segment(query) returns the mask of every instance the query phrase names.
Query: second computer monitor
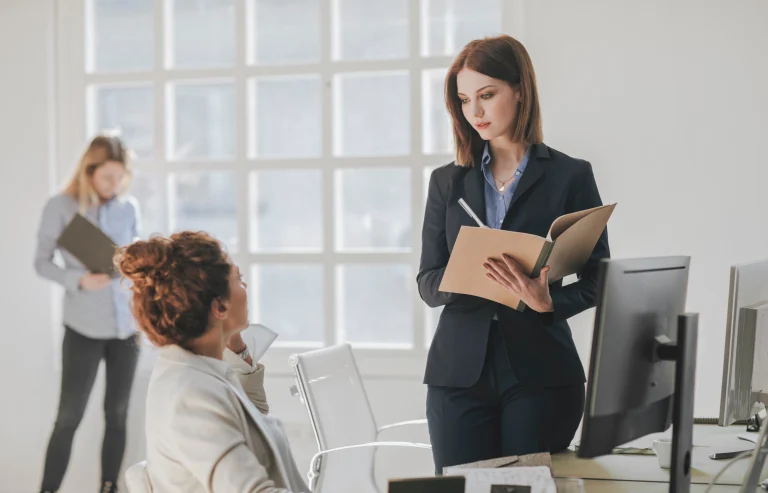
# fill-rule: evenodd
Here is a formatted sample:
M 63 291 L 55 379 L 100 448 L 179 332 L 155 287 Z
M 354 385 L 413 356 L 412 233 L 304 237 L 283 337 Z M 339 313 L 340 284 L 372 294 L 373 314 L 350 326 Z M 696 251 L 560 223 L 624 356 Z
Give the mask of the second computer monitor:
M 614 447 L 651 433 L 666 430 L 672 422 L 675 385 L 675 362 L 662 360 L 656 356 L 660 343 L 677 341 L 678 318 L 685 310 L 690 258 L 685 256 L 620 260 L 605 260 L 601 262 L 597 290 L 598 298 L 593 339 L 583 430 L 578 455 L 582 457 L 594 457 L 611 453 Z
M 722 383 L 719 422 L 720 426 L 726 426 L 740 420 L 748 420 L 751 416 L 753 408 L 756 402 L 768 403 L 768 260 L 732 266 L 731 270 Z

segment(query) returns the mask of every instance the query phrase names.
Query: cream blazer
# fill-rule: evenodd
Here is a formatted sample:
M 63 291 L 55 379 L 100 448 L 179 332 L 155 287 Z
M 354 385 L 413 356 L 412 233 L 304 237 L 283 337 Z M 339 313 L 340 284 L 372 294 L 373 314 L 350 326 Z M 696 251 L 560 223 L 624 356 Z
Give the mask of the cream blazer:
M 154 493 L 305 493 L 309 492 L 293 460 L 285 433 L 279 421 L 266 415 L 268 411 L 263 385 L 264 365 L 253 368 L 227 349 L 223 361 L 194 354 L 178 346 L 168 346 L 161 349 L 149 383 L 146 407 L 147 474 Z

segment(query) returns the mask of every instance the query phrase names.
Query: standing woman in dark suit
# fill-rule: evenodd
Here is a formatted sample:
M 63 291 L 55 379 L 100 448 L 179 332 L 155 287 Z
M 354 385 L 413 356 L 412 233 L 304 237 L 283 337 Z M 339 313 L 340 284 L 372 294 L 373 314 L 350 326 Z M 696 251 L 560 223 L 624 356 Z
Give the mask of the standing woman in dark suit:
M 552 221 L 563 214 L 602 205 L 590 163 L 568 156 L 542 143 L 541 113 L 533 66 L 524 45 L 507 35 L 470 42 L 456 58 L 446 76 L 445 99 L 452 118 L 457 160 L 432 172 L 422 232 L 422 255 L 417 279 L 420 296 L 431 307 L 444 306 L 428 357 L 424 382 L 428 385 L 427 415 L 436 471 L 440 474 L 443 467 L 497 457 L 540 452 L 558 452 L 570 445 L 584 410 L 585 375 L 566 319 L 594 306 L 598 261 L 609 256 L 607 235 L 604 231 L 577 281 L 564 287 L 561 281 L 548 284 L 546 266 L 538 279 L 529 278 L 511 258 L 488 259 L 484 266 L 488 277 L 518 295 L 528 307 L 521 312 L 479 297 L 438 291 L 439 285 L 461 226 L 477 225 L 457 202 L 462 197 L 488 227 L 546 236 Z

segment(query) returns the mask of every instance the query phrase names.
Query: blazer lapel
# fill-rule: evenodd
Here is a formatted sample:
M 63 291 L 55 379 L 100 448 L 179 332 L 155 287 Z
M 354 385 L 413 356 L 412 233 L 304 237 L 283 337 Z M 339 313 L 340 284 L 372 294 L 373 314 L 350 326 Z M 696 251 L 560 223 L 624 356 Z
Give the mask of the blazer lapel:
M 246 412 L 252 421 L 261 432 L 271 449 L 273 456 L 280 471 L 287 485 L 291 486 L 291 479 L 286 468 L 286 459 L 282 454 L 282 449 L 277 442 L 279 438 L 273 436 L 269 427 L 264 424 L 264 417 L 262 417 L 260 412 L 247 396 L 231 382 L 226 379 L 214 374 L 214 376 L 227 385 L 235 394 Z
M 464 190 L 465 194 L 463 198 L 474 212 L 481 220 L 485 224 L 487 223 L 484 187 L 484 177 L 481 168 L 476 165 L 468 170 L 464 178 Z M 473 226 L 475 226 L 474 221 L 470 220 Z
M 513 216 L 513 210 L 515 205 L 522 196 L 531 189 L 536 182 L 541 178 L 544 173 L 544 167 L 540 159 L 549 159 L 549 153 L 546 145 L 542 144 L 535 144 L 531 150 L 531 154 L 526 168 L 515 191 L 502 224 L 502 229 L 506 229 Z

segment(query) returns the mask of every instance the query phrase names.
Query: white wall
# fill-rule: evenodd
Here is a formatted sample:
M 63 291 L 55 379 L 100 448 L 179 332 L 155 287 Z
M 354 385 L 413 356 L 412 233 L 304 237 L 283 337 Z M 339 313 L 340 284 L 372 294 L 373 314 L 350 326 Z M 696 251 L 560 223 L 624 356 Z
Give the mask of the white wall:
M 0 254 L 3 259 L 4 280 L 0 293 L 0 311 L 4 313 L 2 354 L 0 358 L 0 475 L 3 491 L 34 491 L 37 486 L 26 479 L 38 475 L 44 436 L 52 423 L 56 390 L 50 324 L 51 309 L 46 285 L 35 277 L 32 267 L 32 254 L 35 244 L 35 234 L 40 208 L 46 198 L 51 175 L 49 113 L 52 107 L 49 96 L 51 19 L 39 5 L 35 8 L 32 2 L 14 1 L 0 2 L 0 150 L 0 202 L 0 229 L 3 239 L 0 243 Z
M 688 309 L 701 313 L 696 405 L 696 415 L 716 415 L 718 408 L 729 264 L 767 257 L 768 232 L 758 223 L 758 212 L 767 210 L 762 188 L 768 177 L 768 160 L 760 149 L 768 132 L 768 1 L 742 0 L 727 3 L 714 0 L 637 0 L 630 2 L 611 0 L 525 0 L 522 35 L 536 67 L 543 104 L 546 142 L 567 153 L 592 161 L 604 200 L 620 202 L 609 228 L 614 257 L 683 254 L 693 255 Z M 48 284 L 36 278 L 31 264 L 37 220 L 52 180 L 53 135 L 49 123 L 55 105 L 50 96 L 52 76 L 52 1 L 3 0 L 0 4 L 0 227 L 5 282 L 0 290 L 0 309 L 6 314 L 0 364 L 0 492 L 34 491 L 39 485 L 44 449 L 54 419 L 59 380 L 53 364 L 56 346 L 51 333 L 51 312 Z M 77 436 L 64 492 L 96 491 L 103 383 L 98 380 L 83 424 Z M 423 416 L 425 392 L 419 377 L 366 380 L 373 406 L 382 423 Z M 266 384 L 274 414 L 286 420 L 300 468 L 305 468 L 314 446 L 303 409 L 288 393 L 291 378 L 272 375 Z M 430 474 L 432 464 L 422 450 L 405 454 L 385 451 L 381 453 L 380 475 Z M 139 375 L 134 391 L 126 464 L 142 457 L 143 400 L 147 375 Z M 592 311 L 573 319 L 574 334 L 585 362 L 588 357 Z M 424 439 L 424 433 L 406 437 Z
M 768 160 L 762 150 L 768 131 L 768 3 L 763 0 L 740 0 L 726 3 L 717 0 L 649 1 L 581 0 L 577 2 L 538 0 L 525 2 L 525 41 L 536 68 L 543 104 L 546 142 L 562 151 L 592 161 L 603 199 L 619 203 L 609 227 L 613 257 L 627 257 L 681 254 L 693 256 L 687 310 L 701 313 L 695 410 L 697 416 L 718 416 L 730 264 L 768 258 L 768 233 L 759 220 L 768 205 L 764 187 L 768 180 Z M 572 325 L 583 355 L 588 355 L 592 319 L 583 317 Z
M 0 4 L 0 152 L 0 229 L 3 240 L 0 244 L 0 254 L 4 260 L 4 281 L 0 290 L 0 311 L 5 314 L 0 367 L 0 492 L 37 491 L 41 479 L 43 459 L 56 411 L 60 375 L 56 370 L 58 346 L 52 331 L 53 311 L 50 286 L 36 276 L 32 265 L 36 231 L 42 207 L 57 179 L 54 175 L 55 134 L 52 127 L 55 108 L 53 97 L 53 0 L 34 2 L 19 0 L 3 0 Z M 98 484 L 99 443 L 102 431 L 100 409 L 103 393 L 103 380 L 99 377 L 84 421 L 78 433 L 64 492 L 96 491 Z M 134 402 L 130 431 L 141 430 L 141 401 L 137 398 Z M 141 441 L 130 437 L 128 455 L 134 459 L 141 455 Z M 146 385 L 146 379 L 137 382 L 139 396 Z

